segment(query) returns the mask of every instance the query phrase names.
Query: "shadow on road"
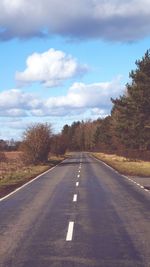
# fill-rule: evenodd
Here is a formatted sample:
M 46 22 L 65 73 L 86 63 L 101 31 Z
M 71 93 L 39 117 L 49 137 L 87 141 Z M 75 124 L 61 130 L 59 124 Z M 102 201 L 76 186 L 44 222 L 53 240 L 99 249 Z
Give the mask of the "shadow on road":
M 63 166 L 72 165 L 79 165 L 80 163 L 80 161 L 76 162 L 78 161 L 73 161 L 71 162 L 63 162 L 59 164 L 59 167 Z M 91 163 L 87 161 L 83 161 L 82 164 L 89 164 Z

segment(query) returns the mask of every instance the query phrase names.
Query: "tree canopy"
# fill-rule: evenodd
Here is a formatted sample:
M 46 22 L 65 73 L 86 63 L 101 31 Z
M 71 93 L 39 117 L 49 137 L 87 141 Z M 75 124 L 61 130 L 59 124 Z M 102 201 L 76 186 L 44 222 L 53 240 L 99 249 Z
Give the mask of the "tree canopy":
M 114 151 L 115 153 L 121 151 L 125 154 L 126 150 L 130 151 L 135 150 L 140 153 L 136 153 L 142 155 L 142 151 L 146 152 L 150 152 L 150 51 L 149 49 L 141 59 L 136 61 L 136 69 L 131 71 L 129 75 L 131 81 L 126 86 L 124 94 L 118 98 L 112 99 L 113 107 L 110 115 L 103 118 L 98 118 L 97 120 L 77 121 L 73 122 L 70 126 L 66 124 L 58 135 L 52 135 L 51 124 L 41 124 L 41 123 L 29 126 L 25 132 L 22 144 L 22 148 L 27 160 L 33 163 L 43 162 L 47 160 L 49 152 L 57 154 L 64 154 L 66 150 L 82 151 L 97 150 L 106 152 L 110 152 Z M 2 151 L 5 144 L 1 139 L 0 145 Z
M 111 99 L 114 105 L 112 111 L 112 120 L 116 135 L 124 145 L 131 148 L 144 149 L 149 149 L 150 145 L 150 85 L 150 51 L 149 49 L 141 60 L 136 61 L 136 65 L 137 67 L 135 71 L 132 70 L 129 75 L 132 80 L 131 83 L 126 85 L 126 90 L 125 94 L 118 99 Z

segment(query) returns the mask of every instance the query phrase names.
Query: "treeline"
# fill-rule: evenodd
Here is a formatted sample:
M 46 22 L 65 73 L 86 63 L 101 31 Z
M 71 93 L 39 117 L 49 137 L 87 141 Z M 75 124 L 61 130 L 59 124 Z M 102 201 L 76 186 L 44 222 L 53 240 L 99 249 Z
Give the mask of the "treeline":
M 149 49 L 141 60 L 136 61 L 136 69 L 130 72 L 129 76 L 131 79 L 131 83 L 127 84 L 123 95 L 116 99 L 111 99 L 113 104 L 111 115 L 104 118 L 100 118 L 93 121 L 89 120 L 85 122 L 81 121 L 73 122 L 71 126 L 65 124 L 60 134 L 54 135 L 52 132 L 52 128 L 50 124 L 44 124 L 40 123 L 29 126 L 24 133 L 23 139 L 21 143 L 16 143 L 12 140 L 10 143 L 0 140 L 0 150 L 10 149 L 17 149 L 18 147 L 23 151 L 24 159 L 27 163 L 38 164 L 38 163 L 47 161 L 50 153 L 58 155 L 63 154 L 67 151 L 98 151 L 110 153 L 114 153 L 132 158 L 150 160 L 150 51 Z
M 70 126 L 66 124 L 63 128 L 61 134 L 54 137 L 53 144 L 53 150 L 57 152 L 59 149 L 63 153 L 66 149 L 71 150 L 94 150 L 108 152 L 115 152 L 119 154 L 135 158 L 139 158 L 150 159 L 150 51 L 149 49 L 141 60 L 136 61 L 136 70 L 130 72 L 129 76 L 131 79 L 131 83 L 126 85 L 124 95 L 116 99 L 111 99 L 113 104 L 111 115 L 104 118 L 93 121 L 79 122 L 81 121 L 75 122 Z
M 20 142 L 18 141 L 13 140 L 15 139 L 7 140 L 0 139 L 0 150 L 1 152 L 6 151 L 14 151 L 18 150 L 19 146 L 20 146 Z

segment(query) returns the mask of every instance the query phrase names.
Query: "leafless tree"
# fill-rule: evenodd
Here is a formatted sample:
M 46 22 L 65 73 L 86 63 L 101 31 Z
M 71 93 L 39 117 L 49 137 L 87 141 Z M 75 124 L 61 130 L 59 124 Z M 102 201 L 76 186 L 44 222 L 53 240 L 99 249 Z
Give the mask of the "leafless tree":
M 23 141 L 21 147 L 21 148 L 23 152 L 25 162 L 33 164 L 43 163 L 47 161 L 48 160 L 48 156 L 50 149 L 50 141 L 52 134 L 52 128 L 50 124 L 44 123 L 38 123 L 30 126 L 25 130 L 23 137 Z

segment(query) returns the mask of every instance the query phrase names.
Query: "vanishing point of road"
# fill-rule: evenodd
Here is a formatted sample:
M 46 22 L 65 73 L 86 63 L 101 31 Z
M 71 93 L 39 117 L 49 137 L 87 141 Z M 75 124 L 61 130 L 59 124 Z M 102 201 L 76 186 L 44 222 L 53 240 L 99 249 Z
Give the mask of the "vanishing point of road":
M 71 157 L 52 169 L 38 177 L 33 181 L 7 197 L 0 199 L 0 267 L 105 267 L 150 267 L 150 193 L 142 187 L 138 186 L 126 177 L 121 175 L 103 163 L 93 158 L 87 153 L 74 153 Z

